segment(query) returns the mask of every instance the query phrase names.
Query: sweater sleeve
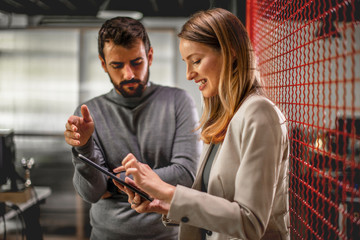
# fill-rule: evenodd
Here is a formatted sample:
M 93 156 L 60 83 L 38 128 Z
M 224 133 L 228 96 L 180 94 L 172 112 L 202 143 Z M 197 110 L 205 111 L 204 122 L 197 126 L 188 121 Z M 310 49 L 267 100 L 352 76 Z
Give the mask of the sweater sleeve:
M 72 153 L 72 159 L 74 167 L 73 184 L 75 189 L 80 196 L 86 201 L 90 203 L 94 203 L 98 201 L 105 192 L 107 188 L 107 180 L 105 176 L 101 172 L 94 168 L 89 166 L 76 157 Z M 99 148 L 95 142 L 93 137 L 91 137 L 88 142 L 88 143 L 81 147 L 75 147 L 76 151 L 86 157 L 92 160 L 99 165 L 104 166 L 104 159 Z M 76 115 L 80 115 L 78 108 L 75 112 Z
M 161 168 L 155 169 L 154 170 L 160 177 L 164 181 L 170 184 L 175 185 L 179 184 L 185 186 L 190 187 L 194 180 L 198 162 L 202 147 L 199 135 L 199 131 L 194 131 L 198 123 L 198 115 L 194 101 L 188 93 L 182 90 L 175 91 L 175 97 L 176 133 L 173 142 L 172 153 L 172 157 L 169 165 Z

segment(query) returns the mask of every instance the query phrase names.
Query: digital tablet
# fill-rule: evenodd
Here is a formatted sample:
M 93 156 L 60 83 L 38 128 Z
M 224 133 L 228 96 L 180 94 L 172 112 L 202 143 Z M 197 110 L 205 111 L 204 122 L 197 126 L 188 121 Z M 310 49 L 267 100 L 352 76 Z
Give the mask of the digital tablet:
M 117 182 L 126 187 L 134 192 L 138 194 L 145 199 L 149 201 L 150 201 L 154 200 L 147 195 L 147 194 L 135 187 L 127 183 L 123 180 L 117 177 L 116 175 L 104 168 L 95 163 L 91 160 L 80 154 L 73 148 L 72 150 L 73 154 L 85 163 L 95 168 L 100 171 L 104 174 L 108 176 Z

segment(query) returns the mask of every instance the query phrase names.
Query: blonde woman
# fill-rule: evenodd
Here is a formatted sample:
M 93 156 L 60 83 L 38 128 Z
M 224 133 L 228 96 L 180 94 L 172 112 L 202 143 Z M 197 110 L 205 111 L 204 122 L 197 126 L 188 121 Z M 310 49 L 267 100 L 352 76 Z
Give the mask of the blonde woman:
M 132 208 L 139 212 L 158 212 L 164 215 L 163 222 L 169 225 L 175 223 L 180 224 L 179 240 L 202 239 L 289 239 L 288 186 L 288 168 L 289 148 L 286 121 L 279 109 L 265 97 L 255 74 L 254 58 L 250 41 L 246 31 L 239 19 L 227 10 L 217 8 L 196 13 L 186 22 L 178 35 L 180 39 L 179 51 L 187 66 L 187 78 L 198 84 L 204 99 L 204 109 L 200 124 L 202 141 L 205 143 L 196 178 L 192 188 L 179 185 L 175 186 L 165 183 L 145 164 L 139 163 L 133 155 L 129 154 L 114 172 L 126 171 L 126 175 L 133 175 L 133 180 L 127 177 L 126 181 L 137 186 L 154 198 L 152 202 L 146 201 L 122 186 L 117 184 L 120 189 L 128 193 Z

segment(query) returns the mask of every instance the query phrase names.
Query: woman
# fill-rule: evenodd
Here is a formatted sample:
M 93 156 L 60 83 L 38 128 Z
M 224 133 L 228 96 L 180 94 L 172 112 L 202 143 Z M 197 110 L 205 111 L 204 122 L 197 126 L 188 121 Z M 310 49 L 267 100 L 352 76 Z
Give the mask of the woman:
M 187 78 L 198 84 L 204 99 L 204 109 L 200 124 L 202 139 L 205 143 L 198 172 L 192 189 L 178 185 L 174 187 L 164 182 L 146 165 L 139 163 L 131 153 L 123 161 L 121 166 L 113 171 L 118 172 L 126 170 L 127 175 L 132 175 L 134 180 L 127 177 L 126 181 L 137 186 L 154 198 L 153 202 L 145 201 L 127 189 L 117 184 L 120 189 L 127 192 L 133 209 L 139 212 L 153 211 L 164 214 L 164 223 L 180 223 L 179 238 L 184 240 L 195 239 L 289 239 L 288 186 L 288 144 L 286 120 L 277 107 L 265 97 L 255 76 L 255 68 L 250 41 L 245 29 L 237 17 L 226 10 L 217 8 L 197 13 L 186 22 L 179 34 L 180 40 L 179 48 L 181 55 L 187 66 Z

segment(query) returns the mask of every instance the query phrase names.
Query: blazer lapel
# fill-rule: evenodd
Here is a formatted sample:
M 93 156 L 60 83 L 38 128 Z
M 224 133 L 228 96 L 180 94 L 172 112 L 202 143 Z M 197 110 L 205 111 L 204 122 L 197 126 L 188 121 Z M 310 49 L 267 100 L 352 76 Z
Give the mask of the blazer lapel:
M 194 182 L 192 186 L 192 188 L 197 190 L 201 190 L 201 183 L 204 169 L 205 165 L 210 153 L 211 153 L 211 149 L 213 148 L 213 144 L 211 143 L 209 144 L 204 144 L 203 149 L 203 154 L 201 155 L 200 162 L 200 166 L 198 169 L 196 177 Z

